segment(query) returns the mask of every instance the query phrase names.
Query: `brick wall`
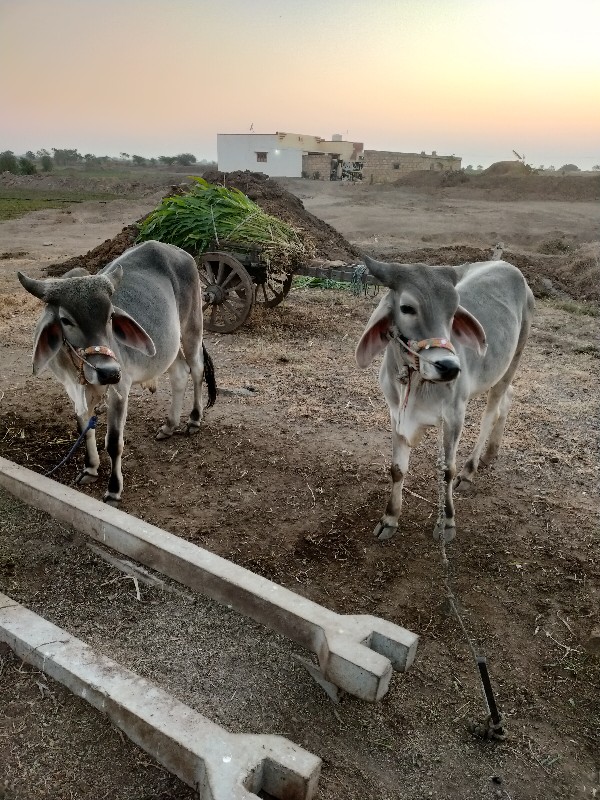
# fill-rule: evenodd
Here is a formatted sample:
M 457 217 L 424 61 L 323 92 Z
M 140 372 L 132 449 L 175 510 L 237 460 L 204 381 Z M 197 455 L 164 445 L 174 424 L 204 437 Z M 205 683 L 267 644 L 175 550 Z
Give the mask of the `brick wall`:
M 331 167 L 331 155 L 327 153 L 310 153 L 302 156 L 302 172 L 309 178 L 313 178 L 318 171 L 320 180 L 329 180 Z
M 376 183 L 386 183 L 396 181 L 401 175 L 418 170 L 452 171 L 461 170 L 461 158 L 453 156 L 440 156 L 433 154 L 402 153 L 388 151 L 364 150 L 363 182 Z M 302 156 L 302 172 L 309 178 L 313 178 L 315 174 L 319 173 L 319 180 L 330 180 L 331 155 L 326 153 L 310 153 Z
M 364 150 L 363 182 L 376 183 L 383 183 L 392 182 L 404 174 L 418 170 L 427 170 L 446 171 L 459 170 L 461 166 L 461 158 L 453 156 L 439 156 L 435 154 L 429 154 L 403 153 L 387 151 Z

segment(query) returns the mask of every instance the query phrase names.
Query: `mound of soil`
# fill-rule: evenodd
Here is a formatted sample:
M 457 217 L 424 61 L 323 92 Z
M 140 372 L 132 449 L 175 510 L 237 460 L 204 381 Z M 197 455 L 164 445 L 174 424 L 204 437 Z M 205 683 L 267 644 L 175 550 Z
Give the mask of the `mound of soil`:
M 600 302 L 600 245 L 596 243 L 588 243 L 570 252 L 553 255 L 535 254 L 504 250 L 501 257 L 521 270 L 535 295 L 539 297 L 556 296 L 566 296 L 585 301 Z M 491 256 L 490 250 L 471 246 L 459 245 L 453 245 L 438 248 L 428 247 L 405 251 L 391 252 L 387 251 L 379 256 L 388 261 L 396 261 L 402 263 L 421 263 L 433 265 L 458 265 L 466 263 L 490 260 Z
M 521 162 L 498 162 L 478 174 L 469 174 L 463 171 L 453 172 L 436 172 L 421 170 L 408 173 L 394 182 L 395 186 L 408 187 L 428 193 L 436 193 L 444 189 L 445 195 L 506 201 L 519 200 L 556 200 L 588 202 L 600 200 L 600 175 L 537 174 Z
M 482 171 L 481 175 L 489 176 L 506 175 L 527 175 L 532 173 L 532 168 L 520 161 L 501 161 L 493 163 L 490 167 Z
M 240 190 L 261 207 L 266 212 L 300 229 L 314 245 L 316 258 L 321 261 L 335 261 L 354 262 L 358 256 L 358 252 L 344 237 L 328 224 L 306 211 L 302 201 L 264 174 L 246 171 L 229 173 L 211 171 L 204 174 L 205 179 L 212 183 L 220 183 Z M 49 276 L 60 276 L 74 267 L 83 267 L 92 273 L 96 272 L 133 245 L 138 233 L 137 223 L 126 226 L 115 238 L 106 241 L 84 254 L 61 262 L 48 265 L 45 270 Z M 183 184 L 178 186 L 174 186 L 166 196 L 185 193 L 187 186 Z
M 556 268 L 556 278 L 569 288 L 575 297 L 600 302 L 600 242 L 590 242 L 582 245 L 578 248 Z
M 315 243 L 317 252 L 317 258 L 322 260 L 352 262 L 359 256 L 359 252 L 337 231 L 325 222 L 307 211 L 300 199 L 286 190 L 274 179 L 268 178 L 265 174 L 248 171 L 240 171 L 225 173 L 216 170 L 206 172 L 203 178 L 212 183 L 219 183 L 240 190 L 265 211 L 306 232 Z
M 600 175 L 567 175 L 545 174 L 515 174 L 497 175 L 483 173 L 472 178 L 470 184 L 472 188 L 486 190 L 485 196 L 492 199 L 505 200 L 515 200 L 524 199 L 590 202 L 600 200 Z

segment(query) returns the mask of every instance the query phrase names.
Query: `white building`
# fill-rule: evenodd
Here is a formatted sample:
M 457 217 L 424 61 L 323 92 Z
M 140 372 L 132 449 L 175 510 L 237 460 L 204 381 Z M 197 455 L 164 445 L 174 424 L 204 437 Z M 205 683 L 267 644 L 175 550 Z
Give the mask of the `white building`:
M 342 162 L 356 161 L 363 152 L 363 144 L 343 141 L 341 135 L 337 134 L 329 141 L 317 136 L 280 132 L 269 134 L 217 134 L 218 169 L 223 172 L 246 170 L 264 173 L 270 177 L 301 177 L 303 170 L 303 156 L 322 155 L 326 154 Z

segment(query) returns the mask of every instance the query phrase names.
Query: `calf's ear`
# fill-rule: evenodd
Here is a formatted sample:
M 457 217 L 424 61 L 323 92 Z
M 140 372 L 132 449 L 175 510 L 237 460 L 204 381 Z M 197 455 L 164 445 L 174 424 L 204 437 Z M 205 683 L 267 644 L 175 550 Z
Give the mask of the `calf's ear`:
M 474 350 L 480 355 L 484 355 L 487 349 L 487 344 L 485 331 L 479 321 L 463 307 L 459 305 L 453 319 L 452 326 L 452 331 L 455 339 L 460 343 Z
M 129 315 L 121 309 L 113 306 L 113 311 L 112 324 L 113 332 L 117 339 L 126 346 L 139 351 L 148 356 L 153 356 L 157 353 L 153 340 L 142 327 Z
M 117 263 L 112 263 L 101 272 L 104 277 L 108 279 L 114 292 L 118 288 L 121 282 L 123 274 L 123 270 L 121 265 Z
M 63 274 L 62 278 L 75 277 L 90 277 L 90 272 L 86 268 L 82 267 L 75 267 Z
M 388 302 L 386 297 L 384 297 L 373 313 L 368 323 L 356 348 L 355 355 L 356 361 L 359 367 L 366 368 L 372 361 L 376 355 L 384 351 L 389 342 L 388 335 L 392 321 L 392 310 Z
M 46 310 L 39 322 L 36 329 L 34 341 L 33 356 L 33 374 L 37 375 L 43 372 L 52 358 L 57 354 L 61 347 L 63 338 L 62 328 L 52 312 Z

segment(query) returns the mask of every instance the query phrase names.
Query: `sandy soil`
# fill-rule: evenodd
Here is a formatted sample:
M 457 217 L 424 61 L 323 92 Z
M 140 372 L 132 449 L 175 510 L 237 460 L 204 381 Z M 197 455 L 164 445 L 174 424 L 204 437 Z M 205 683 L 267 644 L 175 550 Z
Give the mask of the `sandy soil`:
M 556 300 L 540 300 L 499 462 L 480 474 L 474 493 L 457 500 L 458 537 L 448 550 L 466 624 L 489 661 L 492 679 L 510 733 L 506 743 L 487 743 L 473 737 L 467 726 L 484 715 L 476 670 L 458 625 L 445 611 L 439 554 L 431 539 L 435 509 L 435 434 L 414 451 L 400 534 L 385 544 L 372 539 L 372 529 L 387 499 L 389 448 L 388 416 L 376 382 L 377 365 L 361 373 L 354 365 L 353 349 L 376 300 L 341 292 L 293 289 L 282 307 L 255 311 L 247 326 L 233 334 L 206 336 L 221 387 L 255 387 L 254 397 L 223 396 L 207 415 L 201 436 L 156 442 L 153 437 L 168 403 L 166 379 L 154 397 L 136 390 L 129 408 L 123 509 L 231 559 L 339 612 L 379 614 L 421 635 L 417 662 L 406 675 L 396 675 L 384 701 L 372 706 L 348 697 L 335 707 L 292 657 L 297 647 L 209 601 L 144 587 L 138 602 L 132 582 L 89 551 L 83 538 L 1 494 L 0 589 L 106 654 L 146 676 L 232 731 L 282 734 L 324 759 L 319 797 L 335 800 L 427 798 L 471 799 L 593 798 L 599 791 L 599 659 L 590 636 L 599 619 L 597 514 L 598 509 L 597 318 Z M 189 799 L 193 794 L 125 740 L 101 716 L 5 651 L 0 658 L 0 798 Z M 0 225 L 0 334 L 0 454 L 41 472 L 58 462 L 74 439 L 74 421 L 62 391 L 50 378 L 30 376 L 31 335 L 40 306 L 15 281 L 16 268 L 40 277 L 45 264 L 83 253 L 155 205 L 148 199 L 41 212 Z M 597 209 L 587 203 L 520 201 L 512 203 L 431 196 L 406 187 L 380 188 L 288 181 L 310 211 L 339 229 L 352 243 L 379 254 L 431 244 L 490 247 L 500 238 L 509 246 L 533 250 L 562 231 L 576 243 L 597 241 Z M 465 454 L 475 437 L 481 403 L 473 405 L 460 453 Z M 78 467 L 63 467 L 56 478 L 71 484 Z M 100 498 L 107 472 L 99 482 L 85 491 Z

